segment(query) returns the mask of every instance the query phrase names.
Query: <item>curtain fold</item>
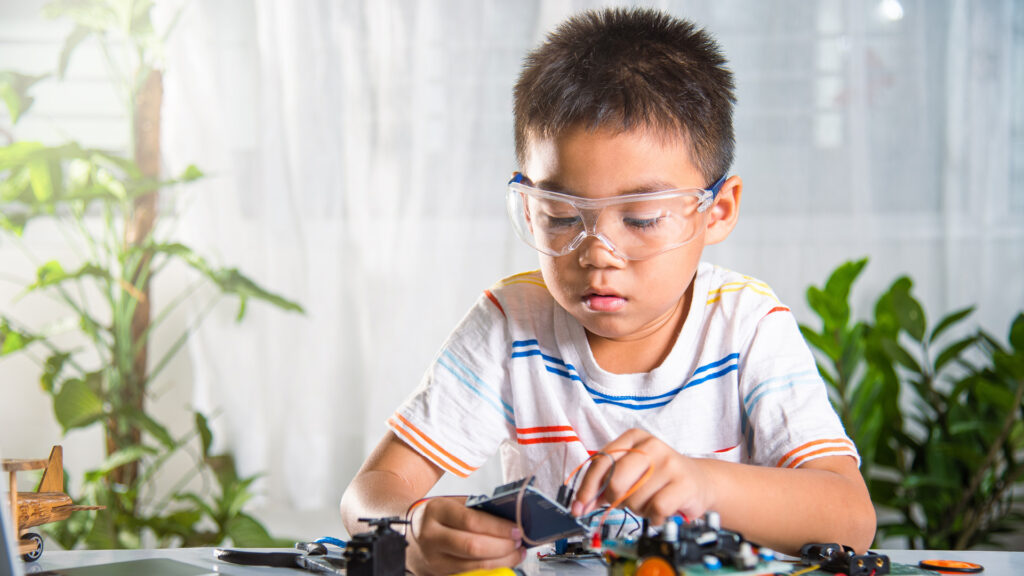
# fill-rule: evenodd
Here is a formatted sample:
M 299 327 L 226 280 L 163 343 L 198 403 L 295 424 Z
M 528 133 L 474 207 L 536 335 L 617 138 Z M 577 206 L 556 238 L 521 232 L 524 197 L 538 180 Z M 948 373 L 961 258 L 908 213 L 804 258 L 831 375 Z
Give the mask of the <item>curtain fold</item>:
M 167 53 L 164 160 L 171 174 L 194 162 L 210 175 L 190 188 L 178 209 L 182 240 L 222 264 L 237 266 L 267 288 L 303 303 L 307 314 L 294 316 L 254 302 L 239 325 L 233 302 L 218 303 L 190 342 L 196 406 L 213 414 L 217 445 L 235 450 L 241 473 L 264 472 L 262 488 L 269 501 L 297 507 L 334 509 L 343 489 L 385 430 L 384 420 L 412 389 L 452 328 L 484 289 L 504 275 L 537 267 L 536 256 L 514 239 L 504 217 L 503 185 L 514 169 L 510 92 L 524 54 L 567 14 L 596 3 L 543 1 L 347 0 L 189 2 Z M 743 215 L 733 237 L 706 252 L 709 260 L 767 280 L 804 321 L 811 321 L 802 299 L 807 285 L 820 283 L 840 261 L 869 255 L 873 261 L 855 293 L 857 310 L 866 316 L 875 297 L 897 274 L 909 273 L 932 318 L 957 307 L 978 302 L 978 321 L 995 334 L 1004 335 L 1013 311 L 1024 308 L 1024 203 L 1010 176 L 1011 155 L 1024 148 L 1009 126 L 1022 79 L 1013 75 L 1013 2 L 902 2 L 902 19 L 881 16 L 875 3 L 702 1 L 654 4 L 706 26 L 719 37 L 738 79 L 738 172 L 746 181 Z M 461 491 L 489 491 L 500 477 L 491 470 L 459 486 Z M 198 297 L 191 318 L 204 314 Z

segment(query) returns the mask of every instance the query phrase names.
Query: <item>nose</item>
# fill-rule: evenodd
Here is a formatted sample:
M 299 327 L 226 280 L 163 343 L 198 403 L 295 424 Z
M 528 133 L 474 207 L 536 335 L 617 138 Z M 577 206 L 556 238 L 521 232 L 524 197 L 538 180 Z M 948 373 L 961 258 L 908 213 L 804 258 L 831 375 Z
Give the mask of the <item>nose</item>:
M 602 236 L 595 234 L 588 234 L 577 249 L 578 260 L 581 267 L 586 268 L 622 268 L 626 266 L 626 261 L 618 256 L 615 252 L 614 246 L 606 239 Z

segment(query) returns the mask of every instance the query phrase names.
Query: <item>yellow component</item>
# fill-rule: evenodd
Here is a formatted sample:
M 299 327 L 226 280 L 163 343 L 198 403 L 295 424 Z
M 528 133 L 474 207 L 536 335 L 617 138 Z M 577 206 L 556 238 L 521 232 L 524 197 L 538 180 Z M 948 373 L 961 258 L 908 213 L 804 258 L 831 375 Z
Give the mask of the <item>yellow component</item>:
M 456 574 L 455 576 L 523 576 L 524 573 L 520 570 L 507 567 L 500 567 L 502 568 L 472 570 Z
M 653 556 L 641 559 L 637 565 L 635 576 L 678 576 L 675 568 L 667 561 L 661 557 Z

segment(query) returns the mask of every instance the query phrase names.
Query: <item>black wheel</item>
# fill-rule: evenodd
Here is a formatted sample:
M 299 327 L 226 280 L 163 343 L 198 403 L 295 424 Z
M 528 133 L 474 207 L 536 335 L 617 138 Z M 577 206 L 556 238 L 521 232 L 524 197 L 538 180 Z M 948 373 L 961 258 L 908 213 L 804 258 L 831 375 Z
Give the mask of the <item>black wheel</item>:
M 33 562 L 39 559 L 43 552 L 43 537 L 36 533 L 27 533 L 22 536 L 21 540 L 34 542 L 36 546 L 35 550 L 25 554 L 22 557 L 25 562 Z

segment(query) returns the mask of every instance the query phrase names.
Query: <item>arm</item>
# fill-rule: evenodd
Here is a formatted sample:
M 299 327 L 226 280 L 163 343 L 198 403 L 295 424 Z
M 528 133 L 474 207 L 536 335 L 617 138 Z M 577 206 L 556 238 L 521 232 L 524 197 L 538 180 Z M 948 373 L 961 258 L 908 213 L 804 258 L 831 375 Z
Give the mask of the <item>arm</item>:
M 434 498 L 416 508 L 408 534 L 407 567 L 417 576 L 454 573 L 476 569 L 512 566 L 522 561 L 525 552 L 519 532 L 514 523 L 465 507 L 462 497 Z M 353 534 L 367 529 L 367 525 L 358 521 L 360 517 L 404 516 L 411 505 L 425 496 L 443 474 L 443 470 L 414 450 L 389 431 L 364 464 L 344 493 L 340 506 L 342 518 L 347 530 Z
M 862 552 L 869 547 L 875 532 L 875 514 L 866 488 L 853 458 L 848 456 L 825 457 L 810 461 L 796 469 L 785 469 L 692 458 L 681 455 L 657 438 L 642 430 L 630 430 L 604 448 L 616 458 L 616 466 L 605 495 L 597 493 L 610 466 L 607 458 L 596 458 L 583 478 L 573 506 L 574 514 L 586 513 L 600 505 L 613 502 L 624 496 L 650 468 L 650 476 L 622 503 L 656 523 L 680 512 L 693 519 L 711 510 L 719 513 L 724 525 L 753 541 L 789 554 L 796 554 L 803 544 L 811 542 L 837 542 Z M 624 452 L 624 448 L 642 452 Z

